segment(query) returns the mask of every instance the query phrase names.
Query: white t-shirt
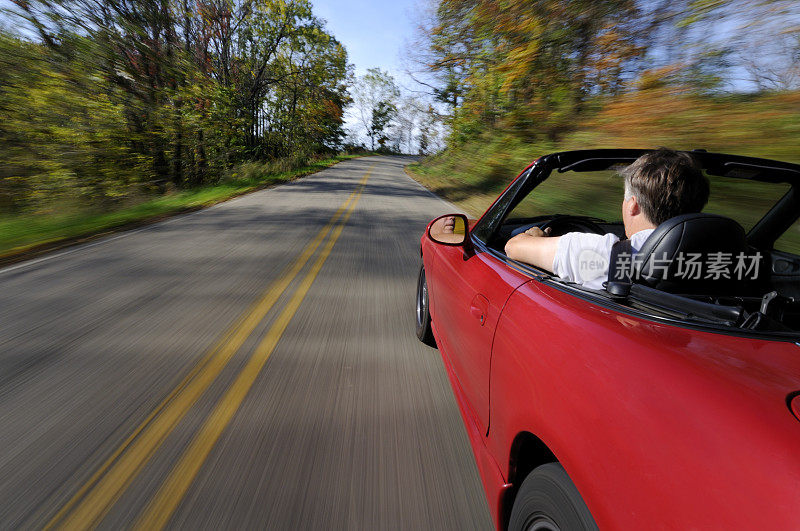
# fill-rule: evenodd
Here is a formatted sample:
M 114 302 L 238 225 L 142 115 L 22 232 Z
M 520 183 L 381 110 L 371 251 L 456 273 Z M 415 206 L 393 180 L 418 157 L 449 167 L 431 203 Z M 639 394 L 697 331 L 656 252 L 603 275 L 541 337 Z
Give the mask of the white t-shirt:
M 589 233 L 571 232 L 561 236 L 558 243 L 552 271 L 562 280 L 573 282 L 587 288 L 601 290 L 608 276 L 610 257 L 612 247 L 620 238 L 613 234 L 598 235 Z M 633 234 L 630 239 L 632 251 L 637 253 L 654 229 L 646 229 Z

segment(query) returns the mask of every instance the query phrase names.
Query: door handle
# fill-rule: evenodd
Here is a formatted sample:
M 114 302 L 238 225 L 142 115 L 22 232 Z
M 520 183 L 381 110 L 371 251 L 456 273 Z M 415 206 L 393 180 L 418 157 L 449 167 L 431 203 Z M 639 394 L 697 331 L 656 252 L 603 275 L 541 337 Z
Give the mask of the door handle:
M 478 294 L 473 298 L 470 307 L 470 314 L 474 317 L 479 321 L 481 326 L 485 324 L 488 311 L 489 302 L 487 298 L 482 295 Z

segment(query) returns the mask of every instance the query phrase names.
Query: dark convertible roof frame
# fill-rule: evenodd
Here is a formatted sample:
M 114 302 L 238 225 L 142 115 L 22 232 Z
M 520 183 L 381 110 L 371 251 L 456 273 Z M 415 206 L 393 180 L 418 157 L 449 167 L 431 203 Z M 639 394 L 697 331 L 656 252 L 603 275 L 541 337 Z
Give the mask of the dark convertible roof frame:
M 685 151 L 691 154 L 708 174 L 712 175 L 776 183 L 784 182 L 793 185 L 800 184 L 800 165 L 786 162 L 744 156 L 707 152 L 703 150 Z M 646 149 L 596 149 L 559 152 L 546 156 L 542 161 L 557 168 L 559 172 L 574 171 L 599 171 L 608 169 L 616 164 L 633 162 L 638 157 L 652 150 Z

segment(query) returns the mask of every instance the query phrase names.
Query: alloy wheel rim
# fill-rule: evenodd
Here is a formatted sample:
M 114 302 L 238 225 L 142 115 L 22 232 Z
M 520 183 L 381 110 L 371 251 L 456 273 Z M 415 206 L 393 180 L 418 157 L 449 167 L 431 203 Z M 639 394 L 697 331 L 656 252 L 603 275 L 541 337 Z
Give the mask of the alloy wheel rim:
M 417 325 L 420 326 L 423 324 L 423 318 L 427 309 L 427 285 L 425 281 L 425 277 L 423 272 L 420 279 L 420 283 L 417 294 L 416 314 L 417 318 Z

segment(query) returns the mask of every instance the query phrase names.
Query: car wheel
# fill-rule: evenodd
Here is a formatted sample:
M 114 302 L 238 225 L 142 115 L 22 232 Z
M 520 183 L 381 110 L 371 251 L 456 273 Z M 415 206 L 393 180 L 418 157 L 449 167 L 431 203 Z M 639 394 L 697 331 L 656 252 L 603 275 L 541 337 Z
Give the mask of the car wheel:
M 418 339 L 429 346 L 436 347 L 436 343 L 431 328 L 431 318 L 429 308 L 429 299 L 424 264 L 420 269 L 418 280 L 416 299 L 416 332 Z
M 510 519 L 509 530 L 518 531 L 550 531 L 597 530 L 598 528 L 575 486 L 559 463 L 549 463 L 538 467 L 524 480 L 514 502 Z

